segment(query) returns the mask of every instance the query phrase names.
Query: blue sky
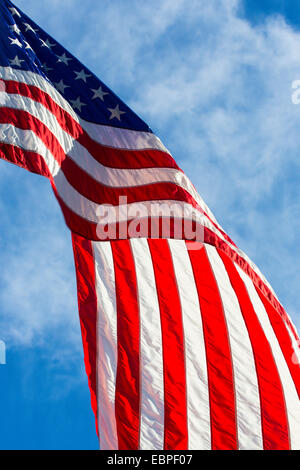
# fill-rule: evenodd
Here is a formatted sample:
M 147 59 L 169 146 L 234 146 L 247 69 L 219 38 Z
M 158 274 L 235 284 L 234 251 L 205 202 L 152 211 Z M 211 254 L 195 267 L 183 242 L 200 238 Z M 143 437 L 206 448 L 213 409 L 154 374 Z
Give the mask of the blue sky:
M 15 0 L 19 7 L 81 60 L 140 115 L 159 136 L 191 179 L 222 225 L 239 246 L 253 259 L 271 283 L 296 325 L 300 328 L 299 267 L 300 248 L 298 244 L 300 199 L 299 189 L 300 107 L 291 102 L 291 83 L 300 77 L 300 7 L 296 1 L 222 0 L 153 0 L 147 3 L 136 0 L 63 0 L 52 0 L 45 4 L 37 0 Z M 0 365 L 0 449 L 97 449 L 97 441 L 84 368 L 77 310 L 75 280 L 70 238 L 47 180 L 0 161 L 0 211 L 1 223 L 0 246 L 0 338 L 7 344 L 7 365 Z

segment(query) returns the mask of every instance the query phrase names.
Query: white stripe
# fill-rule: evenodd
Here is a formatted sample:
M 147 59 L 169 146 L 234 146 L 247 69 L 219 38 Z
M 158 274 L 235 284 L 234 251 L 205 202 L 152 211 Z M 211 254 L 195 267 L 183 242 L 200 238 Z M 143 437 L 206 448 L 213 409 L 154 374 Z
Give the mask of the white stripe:
M 185 345 L 186 382 L 187 388 L 187 406 L 188 428 L 188 449 L 193 450 L 211 450 L 211 433 L 209 399 L 209 392 L 205 346 L 203 331 L 202 320 L 198 296 L 193 273 L 185 242 L 181 240 L 169 240 L 169 244 L 172 256 L 175 274 L 181 303 L 182 311 Z
M 65 132 L 63 130 L 58 122 L 56 117 L 45 107 L 41 104 L 35 101 L 30 98 L 24 97 L 18 94 L 13 94 L 1 93 L 0 108 L 6 107 L 27 112 L 30 115 L 41 121 L 56 138 L 60 144 L 65 154 L 67 154 L 72 148 L 74 144 L 74 140 L 72 136 Z M 52 173 L 53 177 L 55 175 Z
M 11 124 L 0 124 L 0 141 L 4 143 L 12 145 L 17 146 L 26 151 L 33 152 L 39 154 L 43 158 L 45 162 L 48 167 L 51 174 L 55 174 L 59 172 L 60 167 L 58 163 L 54 158 L 52 154 L 48 148 L 44 144 L 41 140 L 33 131 L 29 130 L 23 130 L 16 127 Z
M 158 137 L 151 133 L 130 130 L 112 127 L 98 124 L 90 123 L 80 118 L 72 108 L 71 106 L 55 88 L 52 84 L 40 75 L 33 72 L 13 69 L 14 68 L 0 66 L 0 78 L 7 80 L 12 80 L 35 86 L 50 95 L 54 102 L 71 115 L 74 120 L 79 123 L 84 130 L 90 135 L 93 140 L 103 145 L 111 147 L 135 150 L 152 149 L 160 150 L 169 153 Z
M 173 214 L 180 219 L 184 217 L 187 219 L 196 218 L 200 224 L 209 228 L 218 235 L 221 239 L 226 240 L 223 236 L 204 215 L 190 205 L 180 201 L 148 201 L 137 203 L 133 203 L 126 206 L 127 212 L 124 212 L 122 207 L 119 212 L 114 206 L 103 206 L 87 199 L 71 186 L 52 154 L 39 138 L 32 131 L 28 130 L 24 131 L 10 124 L 0 124 L 0 141 L 4 142 L 8 144 L 16 145 L 25 150 L 38 153 L 45 161 L 50 171 L 54 176 L 54 181 L 59 194 L 69 209 L 70 209 L 81 217 L 93 223 L 100 223 L 107 210 L 108 214 L 102 225 L 104 226 L 108 222 L 124 221 L 136 218 L 139 213 L 139 219 L 146 218 L 151 214 L 154 217 L 161 215 L 168 217 Z
M 191 182 L 184 173 L 173 168 L 152 168 L 130 169 L 117 169 L 105 166 L 100 163 L 75 139 L 68 133 L 63 130 L 54 115 L 40 103 L 35 101 L 30 98 L 15 94 L 1 93 L 0 107 L 7 107 L 25 111 L 41 121 L 57 139 L 66 154 L 83 170 L 101 184 L 112 187 L 133 187 L 156 183 L 173 183 L 185 189 L 200 205 L 203 201 L 200 199 L 198 194 Z
M 170 214 L 179 219 L 191 220 L 195 220 L 201 225 L 207 228 L 217 235 L 221 240 L 225 241 L 230 248 L 237 253 L 244 259 L 249 259 L 242 251 L 227 241 L 223 235 L 218 230 L 209 220 L 206 216 L 195 209 L 189 204 L 179 201 L 166 200 L 164 201 L 147 201 L 127 204 L 124 213 L 121 205 L 119 212 L 114 206 L 102 206 L 91 201 L 85 198 L 70 185 L 61 171 L 55 179 L 58 191 L 66 205 L 74 212 L 87 221 L 101 225 L 99 221 L 104 218 L 103 225 L 117 221 L 132 220 L 138 217 L 140 220 L 145 219 L 150 215 L 154 218 L 160 216 L 170 217 Z M 263 277 L 257 267 L 251 262 L 252 269 L 260 276 Z
M 111 247 L 109 242 L 103 242 L 99 243 L 93 242 L 92 244 L 94 257 L 96 282 L 97 304 L 97 390 L 98 418 L 100 445 L 101 450 L 111 450 L 118 449 L 118 444 L 115 413 L 115 397 L 116 383 L 117 361 L 117 330 L 116 301 L 115 284 L 114 267 Z
M 64 202 L 71 210 L 90 222 L 100 224 L 101 220 L 104 227 L 107 223 L 121 222 L 127 220 L 131 220 L 139 218 L 140 220 L 148 218 L 149 216 L 156 217 L 162 216 L 167 218 L 171 216 L 179 219 L 192 220 L 197 220 L 199 224 L 209 228 L 216 233 L 218 231 L 206 217 L 206 216 L 195 209 L 189 204 L 181 201 L 164 200 L 162 201 L 146 201 L 127 204 L 126 206 L 119 206 L 101 205 L 89 200 L 83 196 L 70 185 L 61 170 L 54 179 L 57 189 Z M 217 235 L 225 241 L 225 238 L 219 233 Z M 203 236 L 200 232 L 199 236 Z
M 235 248 L 235 250 L 249 265 L 253 270 L 259 277 L 263 282 L 269 289 L 277 300 L 279 303 L 277 296 L 272 287 L 269 283 L 265 277 L 260 271 L 259 269 L 255 264 L 241 249 L 237 248 Z
M 71 210 L 90 222 L 99 223 L 103 214 L 104 209 L 108 211 L 108 215 L 107 220 L 112 223 L 118 221 L 122 221 L 135 218 L 138 213 L 147 218 L 151 212 L 154 217 L 161 215 L 170 216 L 170 210 L 174 210 L 174 215 L 181 219 L 185 214 L 195 215 L 200 223 L 207 224 L 211 229 L 217 231 L 205 216 L 188 204 L 180 201 L 148 201 L 137 203 L 128 204 L 126 207 L 128 211 L 126 214 L 121 208 L 118 219 L 115 206 L 102 206 L 87 199 L 71 186 L 52 154 L 35 133 L 29 130 L 22 130 L 10 124 L 0 124 L 0 141 L 9 144 L 16 145 L 25 150 L 37 153 L 44 159 L 50 171 L 54 176 L 54 181 L 58 191 L 65 203 Z M 219 234 L 220 238 L 223 235 Z
M 10 67 L 4 67 L 0 66 L 0 77 L 6 80 L 13 80 L 30 85 L 34 85 L 50 95 L 54 102 L 71 115 L 76 122 L 80 123 L 81 127 L 89 134 L 91 138 L 102 145 L 120 149 L 137 150 L 153 149 L 165 152 L 170 153 L 162 143 L 159 138 L 152 133 L 116 128 L 87 122 L 81 119 L 74 111 L 70 105 L 54 87 L 51 83 L 38 74 L 32 72 L 14 69 Z M 216 220 L 213 214 L 199 195 L 197 201 L 208 215 L 218 226 L 222 230 L 223 230 Z
M 14 68 L 0 66 L 0 78 L 4 80 L 10 80 L 25 84 L 34 86 L 38 88 L 46 93 L 51 97 L 53 101 L 69 114 L 70 114 L 75 121 L 79 123 L 79 118 L 71 106 L 55 88 L 51 83 L 39 74 L 29 71 L 22 70 L 18 70 Z
M 293 359 L 294 363 L 297 363 L 300 367 L 300 341 L 299 337 L 297 333 L 296 327 L 293 323 L 291 319 L 288 317 L 289 323 L 290 321 L 290 325 L 284 320 L 283 320 L 286 327 L 291 340 L 294 351 L 294 355 Z M 297 335 L 297 339 L 296 340 L 295 334 Z M 288 316 L 287 313 L 285 314 Z
M 95 130 L 91 131 L 96 134 L 92 137 L 101 144 L 113 147 L 120 148 L 118 146 L 120 141 L 128 142 L 128 147 L 124 147 L 122 142 L 122 148 L 133 149 L 140 149 L 149 148 L 149 139 L 154 135 L 150 133 L 144 133 L 145 141 L 142 132 L 132 131 L 94 124 L 88 123 L 86 124 Z M 0 66 L 0 77 L 7 80 L 14 80 L 36 86 L 50 95 L 55 102 L 64 109 L 79 123 L 79 118 L 68 103 L 47 80 L 38 74 L 31 72 L 13 69 L 13 68 Z M 245 253 L 228 242 L 229 246 L 248 262 L 251 267 L 271 291 L 273 295 L 277 298 L 271 286 L 254 263 L 248 257 Z M 217 225 L 220 230 L 223 230 L 216 220 L 214 216 L 197 192 L 197 197 L 190 188 L 191 182 L 187 179 L 188 190 L 207 214 Z M 159 148 L 161 144 L 158 138 L 154 136 L 159 142 L 156 147 L 153 143 L 153 148 Z M 78 154 L 75 151 L 71 156 L 79 163 L 76 159 Z M 84 121 L 80 122 L 84 129 Z M 95 136 L 98 132 L 99 141 Z M 103 134 L 103 142 L 100 140 Z M 225 237 L 219 235 L 222 239 Z M 164 147 L 162 150 L 167 151 Z M 216 230 L 212 229 L 216 234 Z M 91 175 L 93 171 L 91 168 Z M 144 147 L 142 146 L 144 141 Z
M 291 447 L 295 450 L 300 450 L 300 401 L 291 375 L 277 339 L 264 306 L 260 299 L 252 282 L 248 276 L 241 270 L 239 266 L 236 266 L 239 273 L 246 286 L 251 301 L 266 337 L 271 347 L 283 388 L 286 404 L 288 418 L 290 431 Z
M 52 175 L 56 175 L 55 180 L 56 186 L 59 193 L 64 202 L 71 210 L 90 222 L 99 223 L 101 217 L 105 215 L 102 206 L 87 199 L 72 187 L 66 179 L 57 162 L 52 154 L 39 138 L 30 130 L 22 130 L 10 124 L 0 124 L 0 141 L 12 145 L 16 145 L 25 150 L 37 153 L 44 159 Z M 185 219 L 189 219 L 186 214 L 194 215 L 198 222 L 209 229 L 227 243 L 232 249 L 249 262 L 249 258 L 240 250 L 225 240 L 224 236 L 219 231 L 205 216 L 188 204 L 178 201 L 150 201 L 142 203 L 127 204 L 129 219 L 135 218 L 138 212 L 146 218 L 151 212 L 150 208 L 152 208 L 153 217 L 161 214 L 167 217 L 170 215 L 170 205 L 174 209 L 174 213 L 181 219 L 186 209 Z M 116 222 L 116 213 L 114 207 L 104 207 L 108 212 L 106 220 L 103 224 L 103 227 L 109 221 Z M 258 268 L 251 262 L 252 267 L 259 276 L 264 279 Z M 127 220 L 121 209 L 118 220 L 120 221 Z M 270 285 L 265 281 L 268 286 Z
M 212 267 L 219 290 L 222 301 L 227 324 L 231 349 L 234 375 L 234 381 L 236 397 L 237 419 L 239 449 L 244 450 L 262 450 L 263 446 L 261 416 L 261 409 L 257 376 L 252 346 L 250 341 L 249 336 L 235 292 L 232 287 L 229 277 L 216 248 L 206 245 L 207 254 Z
M 132 250 L 134 258 L 136 271 L 140 318 L 140 354 L 141 386 L 140 434 L 140 450 L 163 450 L 164 446 L 164 392 L 162 338 L 160 316 L 160 312 L 157 295 L 156 286 L 152 262 L 147 240 L 143 239 L 136 239 L 131 241 Z
M 105 146 L 110 147 L 127 150 L 148 150 L 146 149 L 160 150 L 166 153 L 170 154 L 169 150 L 164 145 L 156 135 L 150 132 L 138 131 L 130 130 L 97 124 L 80 119 L 81 126 L 93 140 Z
M 54 102 L 71 115 L 76 122 L 78 122 L 91 138 L 102 145 L 115 148 L 131 150 L 142 150 L 149 149 L 160 150 L 164 152 L 170 153 L 157 136 L 152 133 L 116 128 L 109 126 L 91 123 L 83 120 L 76 114 L 70 105 L 54 87 L 51 83 L 38 74 L 32 72 L 14 69 L 10 67 L 6 67 L 0 66 L 0 77 L 6 80 L 13 80 L 30 85 L 34 85 L 50 95 Z M 216 220 L 213 214 L 199 195 L 197 201 L 208 215 L 218 226 L 222 230 L 223 230 Z

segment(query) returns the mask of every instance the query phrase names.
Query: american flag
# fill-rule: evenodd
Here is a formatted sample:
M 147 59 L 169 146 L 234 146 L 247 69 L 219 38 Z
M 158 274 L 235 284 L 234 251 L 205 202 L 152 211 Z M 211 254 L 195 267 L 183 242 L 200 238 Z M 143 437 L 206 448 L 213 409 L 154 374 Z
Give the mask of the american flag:
M 293 324 L 268 283 L 255 265 L 233 242 L 218 223 L 190 181 L 177 165 L 167 149 L 143 121 L 86 67 L 9 1 L 0 2 L 1 22 L 0 45 L 0 157 L 49 178 L 67 223 L 72 232 L 77 279 L 79 308 L 86 368 L 101 449 L 150 449 L 154 450 L 201 449 L 300 449 L 300 394 L 299 339 Z M 169 233 L 164 232 L 164 220 L 170 220 Z M 186 221 L 191 222 L 188 236 L 183 228 Z

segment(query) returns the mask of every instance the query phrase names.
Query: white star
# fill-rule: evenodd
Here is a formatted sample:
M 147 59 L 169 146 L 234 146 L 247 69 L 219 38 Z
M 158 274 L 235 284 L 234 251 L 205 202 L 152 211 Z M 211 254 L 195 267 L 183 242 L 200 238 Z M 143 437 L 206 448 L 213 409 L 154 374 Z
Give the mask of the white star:
M 9 37 L 8 39 L 10 39 L 11 43 L 11 45 L 16 45 L 22 48 L 23 46 L 21 42 L 20 42 L 18 38 L 13 39 Z
M 43 63 L 42 66 L 43 69 L 46 73 L 47 74 L 52 70 L 54 69 L 49 67 L 48 67 L 46 63 Z
M 16 55 L 14 59 L 10 60 L 10 64 L 13 65 L 20 67 L 21 67 L 22 63 L 23 62 L 26 60 L 19 59 L 17 55 Z
M 45 42 L 44 40 L 40 38 L 41 43 L 42 41 L 42 46 L 40 47 L 48 47 L 50 49 L 56 45 L 55 43 L 53 44 L 52 45 L 48 39 Z
M 25 33 L 26 32 L 29 30 L 33 32 L 34 33 L 35 33 L 39 30 L 38 29 L 34 29 L 31 25 L 27 23 L 23 23 L 26 27 Z
M 12 24 L 14 25 L 10 25 L 9 28 L 12 30 L 10 31 L 17 33 L 15 34 L 20 34 L 21 31 L 20 30 L 16 24 Z
M 69 86 L 64 84 L 63 80 L 59 80 L 61 81 L 57 83 L 54 83 L 54 84 L 58 90 L 62 92 L 63 93 L 65 92 L 65 88 L 69 87 Z
M 109 118 L 110 120 L 114 118 L 119 119 L 117 120 L 121 121 L 121 117 L 119 117 L 123 114 L 125 114 L 125 112 L 120 110 L 119 107 L 118 103 L 114 109 L 110 108 L 107 109 L 111 112 L 111 116 Z
M 25 47 L 25 49 L 31 49 L 33 51 L 32 47 L 31 47 L 27 41 L 24 41 Z
M 91 98 L 93 99 L 100 98 L 100 100 L 104 101 L 104 96 L 108 94 L 108 93 L 103 91 L 101 86 L 100 85 L 99 89 L 92 89 L 91 91 L 95 92 L 94 93 L 93 97 Z
M 9 9 L 11 12 L 11 13 L 13 16 L 16 15 L 20 17 L 21 17 L 21 16 L 17 9 L 12 7 L 9 7 Z
M 58 58 L 58 62 L 62 62 L 66 65 L 68 66 L 68 61 L 71 61 L 72 59 L 73 58 L 68 58 L 64 52 L 62 55 L 63 56 L 57 56 Z
M 80 97 L 79 97 L 75 100 L 70 100 L 71 103 L 73 108 L 75 109 L 76 107 L 81 113 L 81 110 L 82 106 L 86 106 L 86 104 L 81 102 L 80 99 Z
M 84 69 L 83 68 L 80 72 L 74 71 L 74 73 L 78 76 L 74 79 L 76 80 L 80 79 L 84 81 L 86 83 L 87 80 L 86 79 L 90 77 L 92 77 L 92 75 L 85 73 Z

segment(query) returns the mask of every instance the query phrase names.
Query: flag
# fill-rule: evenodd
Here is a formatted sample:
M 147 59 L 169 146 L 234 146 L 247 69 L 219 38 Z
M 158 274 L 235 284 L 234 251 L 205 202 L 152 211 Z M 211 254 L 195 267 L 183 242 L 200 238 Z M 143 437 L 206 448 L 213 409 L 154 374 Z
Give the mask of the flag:
M 79 310 L 86 368 L 101 449 L 153 450 L 208 449 L 300 449 L 300 393 L 299 338 L 294 326 L 271 287 L 255 265 L 234 243 L 221 227 L 188 178 L 179 168 L 168 150 L 143 121 L 86 67 L 9 1 L 1 1 L 0 92 L 0 157 L 49 179 L 72 236 L 76 269 Z

